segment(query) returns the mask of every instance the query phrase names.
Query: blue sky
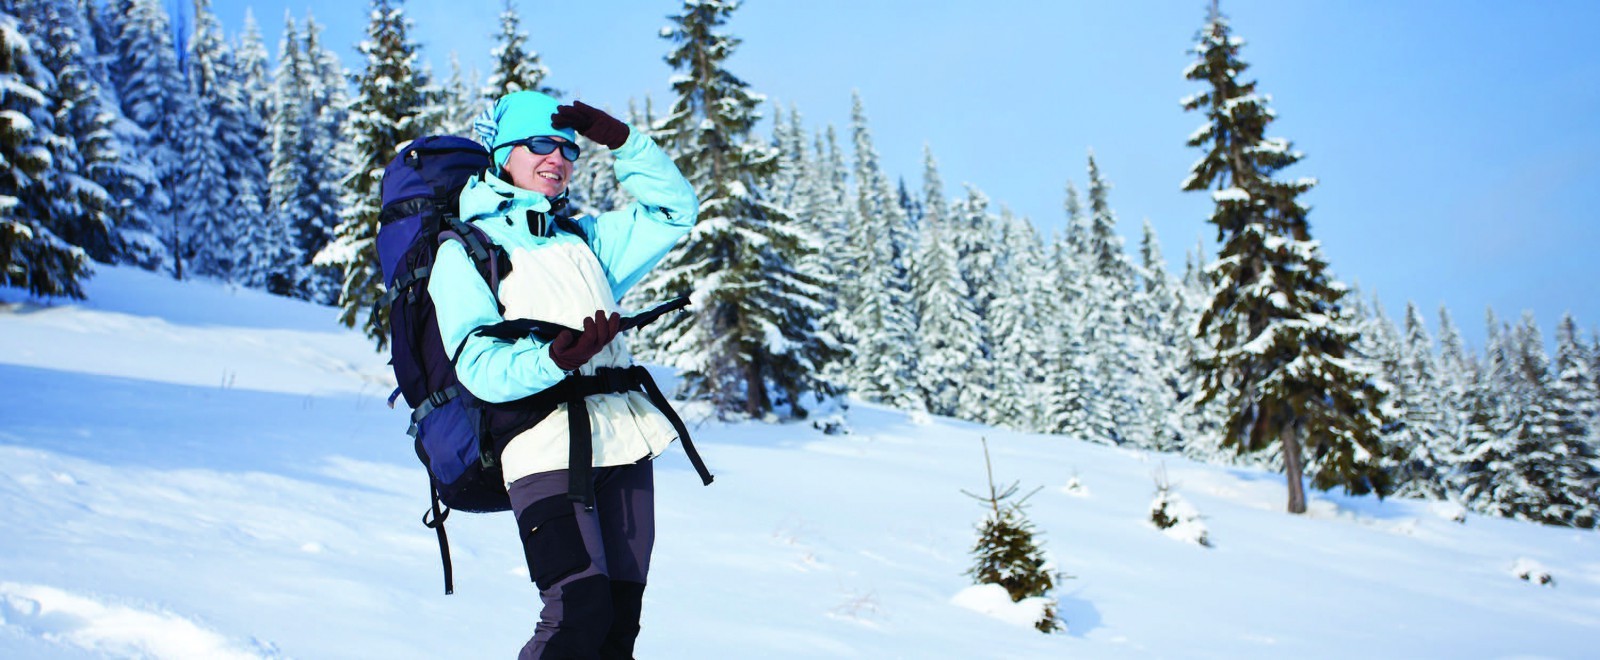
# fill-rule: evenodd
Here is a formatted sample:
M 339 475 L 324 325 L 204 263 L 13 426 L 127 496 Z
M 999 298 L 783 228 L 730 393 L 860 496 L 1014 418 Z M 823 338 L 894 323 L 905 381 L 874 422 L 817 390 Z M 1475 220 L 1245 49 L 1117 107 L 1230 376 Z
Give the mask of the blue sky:
M 1222 8 L 1246 43 L 1242 55 L 1279 117 L 1272 134 L 1291 140 L 1307 157 L 1287 175 L 1317 177 L 1310 221 L 1336 276 L 1381 296 L 1386 311 L 1399 322 L 1408 299 L 1421 306 L 1435 335 L 1438 306 L 1447 305 L 1472 345 L 1481 347 L 1486 306 L 1510 321 L 1531 309 L 1548 337 L 1563 312 L 1571 311 L 1587 331 L 1600 327 L 1600 266 L 1590 256 L 1600 241 L 1600 59 L 1600 3 L 1572 0 L 1521 2 L 1402 0 L 1392 2 L 1224 0 Z M 1208 196 L 1178 190 L 1198 152 L 1183 145 L 1202 118 L 1182 111 L 1178 100 L 1200 88 L 1180 77 L 1207 3 L 1146 0 L 1111 2 L 757 0 L 736 11 L 726 31 L 744 40 L 727 67 L 774 102 L 797 105 L 810 126 L 836 125 L 847 147 L 851 90 L 860 90 L 886 171 L 920 189 L 923 144 L 930 144 L 952 196 L 969 182 L 1049 232 L 1063 225 L 1063 189 L 1068 178 L 1084 189 L 1086 154 L 1093 149 L 1131 249 L 1146 218 L 1153 222 L 1175 271 L 1199 239 L 1214 250 Z M 682 3 L 667 0 L 563 2 L 516 0 L 533 47 L 552 71 L 551 84 L 589 102 L 623 109 L 631 98 L 669 104 L 667 44 L 657 33 Z M 412 0 L 405 5 L 424 53 L 442 79 L 450 51 L 487 74 L 501 0 Z M 369 4 L 363 1 L 214 0 L 230 38 L 242 29 L 245 7 L 252 7 L 274 57 L 286 9 L 301 22 L 309 10 L 351 68 L 362 65 L 353 45 L 364 36 Z

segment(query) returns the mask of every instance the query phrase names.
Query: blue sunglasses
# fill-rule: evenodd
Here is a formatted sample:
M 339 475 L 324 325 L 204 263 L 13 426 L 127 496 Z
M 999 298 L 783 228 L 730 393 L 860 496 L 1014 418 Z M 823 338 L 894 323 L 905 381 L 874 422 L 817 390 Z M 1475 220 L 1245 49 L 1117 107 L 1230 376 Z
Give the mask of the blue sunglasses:
M 533 153 L 537 155 L 547 155 L 560 148 L 563 157 L 570 162 L 574 162 L 578 159 L 581 150 L 578 145 L 570 142 L 561 142 L 547 136 L 537 136 L 506 142 L 497 146 L 496 151 L 504 147 L 525 146 Z

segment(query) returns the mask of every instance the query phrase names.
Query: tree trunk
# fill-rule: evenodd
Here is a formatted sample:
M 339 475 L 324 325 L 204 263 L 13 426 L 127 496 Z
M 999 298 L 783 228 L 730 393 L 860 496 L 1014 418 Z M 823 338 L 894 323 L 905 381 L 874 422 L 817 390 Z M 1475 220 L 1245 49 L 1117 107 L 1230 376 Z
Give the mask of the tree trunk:
M 763 417 L 768 407 L 766 393 L 759 363 L 753 357 L 745 364 L 746 392 L 746 413 L 752 419 L 759 419 Z
M 1301 431 L 1301 425 L 1294 424 L 1282 434 L 1283 448 L 1289 496 L 1287 509 L 1290 514 L 1302 514 L 1306 512 L 1306 503 L 1303 478 Z

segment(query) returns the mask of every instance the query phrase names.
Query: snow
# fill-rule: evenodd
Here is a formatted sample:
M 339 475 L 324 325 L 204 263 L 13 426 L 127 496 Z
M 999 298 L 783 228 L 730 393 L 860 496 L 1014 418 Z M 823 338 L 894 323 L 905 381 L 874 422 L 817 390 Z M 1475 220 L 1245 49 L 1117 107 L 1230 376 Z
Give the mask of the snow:
M 962 590 L 949 600 L 953 604 L 977 612 L 1015 626 L 1031 629 L 1043 617 L 1049 600 L 1042 597 L 1030 597 L 1014 603 L 1003 586 L 995 584 L 982 584 L 972 586 Z
M 1600 535 L 1460 512 L 1462 523 L 1441 515 L 1435 503 L 1309 491 L 1309 514 L 1288 516 L 1282 475 L 991 427 L 855 402 L 841 416 L 852 432 L 829 436 L 805 423 L 716 422 L 698 403 L 679 406 L 718 480 L 703 488 L 678 449 L 658 459 L 658 531 L 639 657 L 1201 658 L 1342 657 L 1356 647 L 1382 657 L 1588 657 L 1600 622 Z M 406 433 L 406 412 L 383 405 L 391 386 L 386 365 L 359 332 L 335 325 L 336 310 L 204 282 L 180 282 L 121 267 L 98 266 L 83 302 L 33 300 L 14 288 L 0 291 L 0 658 L 119 657 L 509 657 L 521 646 L 537 618 L 537 602 L 509 516 L 459 513 L 448 518 L 457 594 L 444 596 L 435 536 L 419 522 L 429 496 Z M 996 480 L 1039 489 L 1026 510 L 1052 563 L 1071 576 L 1051 593 L 1067 631 L 1047 635 L 1032 629 L 1037 604 L 1003 602 L 965 575 L 983 508 L 960 492 L 984 486 L 981 438 L 992 452 Z M 1172 541 L 1149 524 L 1150 466 L 1158 459 L 1213 534 L 1210 549 Z
M 1215 202 L 1221 203 L 1228 202 L 1241 203 L 1248 202 L 1251 198 L 1249 193 L 1244 189 L 1236 187 L 1229 188 L 1215 191 L 1211 194 Z
M 102 602 L 93 598 L 45 586 L 7 583 L 0 583 L 0 609 L 7 626 L 24 629 L 42 639 L 100 655 L 118 657 L 245 659 L 260 657 L 256 651 L 239 647 L 225 637 L 182 617 L 156 610 Z

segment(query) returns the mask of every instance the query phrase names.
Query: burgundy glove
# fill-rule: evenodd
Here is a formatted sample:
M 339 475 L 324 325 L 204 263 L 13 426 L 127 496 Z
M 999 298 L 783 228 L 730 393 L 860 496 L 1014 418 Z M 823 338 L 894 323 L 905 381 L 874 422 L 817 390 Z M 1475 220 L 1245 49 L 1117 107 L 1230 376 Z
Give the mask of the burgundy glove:
M 621 316 L 616 313 L 610 313 L 609 318 L 603 310 L 597 310 L 593 318 L 584 318 L 582 332 L 576 337 L 568 330 L 564 330 L 553 339 L 549 346 L 549 354 L 557 366 L 564 371 L 573 371 L 586 363 L 608 344 L 621 331 Z
M 551 116 L 551 126 L 557 129 L 572 128 L 582 135 L 613 150 L 620 148 L 628 139 L 630 132 L 626 124 L 616 119 L 604 111 L 588 105 L 580 101 L 574 101 L 573 105 L 560 105 Z

